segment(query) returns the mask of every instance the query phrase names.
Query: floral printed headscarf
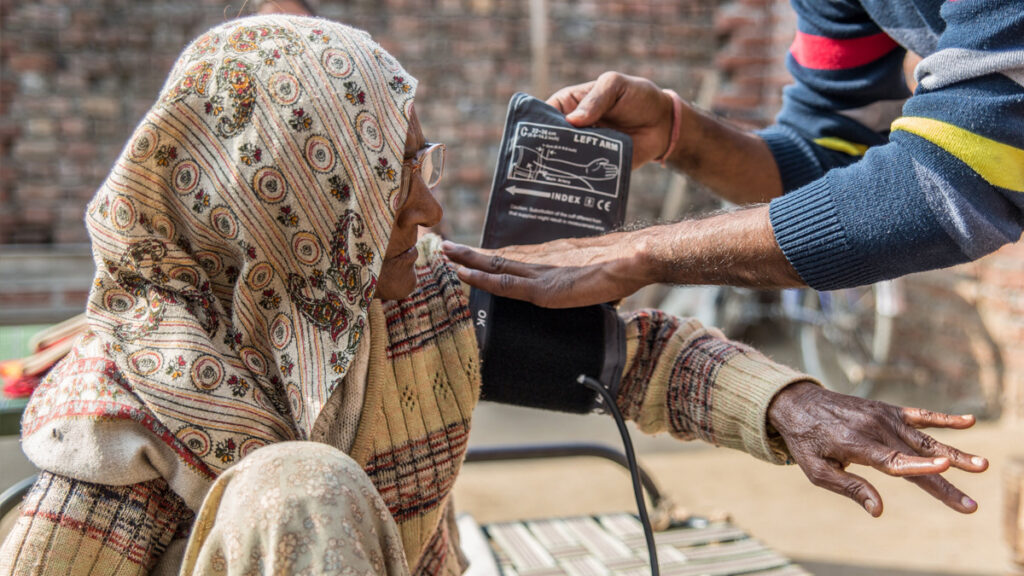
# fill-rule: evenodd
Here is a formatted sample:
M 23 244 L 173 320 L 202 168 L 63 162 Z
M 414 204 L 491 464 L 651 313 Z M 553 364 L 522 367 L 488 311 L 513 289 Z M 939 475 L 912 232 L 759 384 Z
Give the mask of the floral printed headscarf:
M 276 441 L 308 438 L 318 414 L 347 372 L 367 325 L 367 312 L 390 235 L 401 178 L 401 164 L 416 81 L 364 32 L 322 19 L 264 15 L 228 22 L 201 36 L 181 54 L 155 106 L 146 115 L 87 210 L 87 221 L 98 271 L 87 308 L 91 336 L 44 382 L 25 415 L 25 438 L 50 424 L 133 420 L 156 434 L 200 475 L 211 479 L 254 448 Z

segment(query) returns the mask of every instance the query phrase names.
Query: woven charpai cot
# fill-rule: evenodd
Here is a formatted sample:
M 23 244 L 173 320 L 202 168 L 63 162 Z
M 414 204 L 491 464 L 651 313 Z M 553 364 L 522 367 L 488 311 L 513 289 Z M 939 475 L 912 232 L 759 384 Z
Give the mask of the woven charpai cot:
M 642 527 L 636 516 L 628 514 L 611 514 L 489 524 L 482 527 L 504 576 L 608 576 L 612 575 L 649 576 L 648 557 Z M 655 537 L 661 573 L 666 576 L 715 576 L 738 575 L 761 576 L 805 576 L 810 574 L 784 556 L 769 548 L 740 529 L 727 522 L 698 522 L 657 532 Z

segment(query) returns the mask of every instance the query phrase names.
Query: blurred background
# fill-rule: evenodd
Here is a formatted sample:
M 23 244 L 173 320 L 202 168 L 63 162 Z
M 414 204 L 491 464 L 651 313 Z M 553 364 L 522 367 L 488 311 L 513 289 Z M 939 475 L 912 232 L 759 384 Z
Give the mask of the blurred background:
M 685 494 L 695 512 L 723 511 L 770 543 L 812 564 L 823 574 L 993 574 L 1007 563 L 1000 465 L 1024 450 L 1018 431 L 1024 423 L 1024 243 L 1017 243 L 970 265 L 910 277 L 901 282 L 896 313 L 880 309 L 894 297 L 876 289 L 854 295 L 833 333 L 794 319 L 782 294 L 651 287 L 624 305 L 668 305 L 725 326 L 731 335 L 763 347 L 782 361 L 804 367 L 809 358 L 853 385 L 868 381 L 857 393 L 938 410 L 975 413 L 982 421 L 977 430 L 944 439 L 993 458 L 993 469 L 979 478 L 956 477 L 983 508 L 968 519 L 943 510 L 905 483 L 879 479 L 880 490 L 901 500 L 876 522 L 839 498 L 810 487 L 797 469 L 776 469 L 724 451 L 662 439 L 640 442 L 641 452 L 655 464 L 667 492 Z M 441 232 L 460 242 L 477 245 L 508 100 L 518 90 L 544 98 L 560 87 L 594 79 L 607 69 L 644 76 L 715 113 L 752 128 L 769 123 L 780 105 L 781 88 L 790 81 L 783 61 L 796 24 L 787 0 L 310 0 L 315 13 L 367 30 L 420 80 L 417 107 L 427 138 L 449 145 L 448 166 L 439 196 L 447 212 Z M 254 9 L 238 1 L 0 0 L 0 328 L 0 357 L 21 355 L 26 333 L 82 312 L 93 270 L 83 220 L 84 208 L 140 119 L 154 101 L 175 58 L 189 40 L 213 25 Z M 570 418 L 484 405 L 477 420 L 473 443 L 586 439 L 618 442 L 610 423 L 596 418 Z M 673 219 L 722 207 L 707 192 L 653 164 L 633 174 L 627 220 L 645 222 Z M 486 489 L 512 473 L 482 465 L 460 482 L 464 502 L 488 519 L 529 511 L 529 504 L 500 507 Z M 31 471 L 11 435 L 0 440 L 1 489 Z M 575 498 L 580 512 L 601 504 L 631 510 L 626 484 L 614 479 L 595 483 L 612 491 Z M 533 481 L 572 486 L 562 471 L 532 471 L 517 484 Z M 885 358 L 857 355 L 857 342 L 885 339 Z M 826 308 L 814 295 L 794 294 L 801 303 Z

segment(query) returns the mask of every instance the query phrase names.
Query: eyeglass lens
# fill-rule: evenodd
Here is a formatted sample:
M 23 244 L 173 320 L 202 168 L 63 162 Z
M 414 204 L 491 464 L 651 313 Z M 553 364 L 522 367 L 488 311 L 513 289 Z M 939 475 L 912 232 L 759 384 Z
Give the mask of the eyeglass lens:
M 428 188 L 434 188 L 439 184 L 443 170 L 444 158 L 444 147 L 440 145 L 432 145 L 423 158 L 420 169 L 423 179 Z

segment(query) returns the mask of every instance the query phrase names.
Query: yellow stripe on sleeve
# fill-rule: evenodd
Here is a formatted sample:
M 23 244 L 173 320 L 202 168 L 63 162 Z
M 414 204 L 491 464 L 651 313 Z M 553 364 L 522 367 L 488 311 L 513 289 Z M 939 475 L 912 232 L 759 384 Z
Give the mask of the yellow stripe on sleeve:
M 1024 150 L 976 134 L 954 125 L 933 119 L 920 117 L 901 117 L 892 123 L 891 131 L 902 130 L 917 135 L 936 145 L 965 163 L 992 185 L 1018 192 L 1024 192 Z
M 844 153 L 853 156 L 863 156 L 869 147 L 868 145 L 854 143 L 849 141 L 834 137 L 824 137 L 813 140 L 814 143 L 824 148 Z

